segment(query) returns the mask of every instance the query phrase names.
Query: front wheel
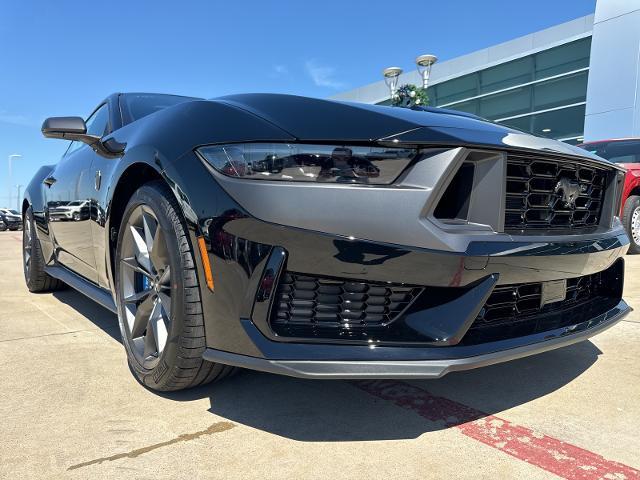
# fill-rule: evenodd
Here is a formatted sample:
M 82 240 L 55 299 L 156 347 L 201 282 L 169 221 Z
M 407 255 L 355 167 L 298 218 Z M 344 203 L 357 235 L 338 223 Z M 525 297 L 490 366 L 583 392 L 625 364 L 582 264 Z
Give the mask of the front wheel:
M 233 371 L 232 367 L 205 361 L 201 358 L 205 348 L 204 323 L 194 256 L 177 203 L 168 187 L 161 182 L 153 182 L 143 186 L 134 193 L 127 206 L 121 223 L 116 251 L 116 293 L 121 333 L 131 368 L 141 383 L 153 389 L 162 391 L 177 390 L 204 384 L 225 377 Z
M 625 203 L 623 211 L 622 220 L 625 228 L 630 238 L 630 242 L 629 253 L 634 254 L 640 253 L 640 196 L 629 196 Z

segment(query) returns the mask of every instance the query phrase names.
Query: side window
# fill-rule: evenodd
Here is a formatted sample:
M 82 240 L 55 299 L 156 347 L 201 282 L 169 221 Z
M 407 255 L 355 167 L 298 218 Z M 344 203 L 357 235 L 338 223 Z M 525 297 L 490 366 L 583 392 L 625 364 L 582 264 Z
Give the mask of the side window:
M 86 120 L 87 134 L 97 135 L 101 137 L 107 132 L 108 128 L 109 112 L 107 104 L 104 104 L 99 108 Z M 67 156 L 84 146 L 87 146 L 83 142 L 73 141 L 68 148 L 64 155 Z
M 101 137 L 104 136 L 107 131 L 109 118 L 109 114 L 108 105 L 104 103 L 99 109 L 94 112 L 90 118 L 86 120 L 87 133 L 92 135 L 96 135 Z
M 84 145 L 86 145 L 81 142 L 77 141 L 72 141 L 70 145 L 64 155 L 65 156 L 67 156 L 74 152 Z

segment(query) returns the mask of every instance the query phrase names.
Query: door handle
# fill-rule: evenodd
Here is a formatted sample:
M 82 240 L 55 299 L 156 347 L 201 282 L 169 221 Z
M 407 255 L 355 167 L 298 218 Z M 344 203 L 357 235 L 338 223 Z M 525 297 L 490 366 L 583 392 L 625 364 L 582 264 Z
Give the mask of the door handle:
M 101 176 L 102 178 L 101 171 L 99 170 L 97 170 L 95 176 L 95 188 L 97 191 L 100 190 L 101 184 Z
M 56 184 L 57 179 L 52 176 L 50 176 L 44 179 L 43 184 L 49 187 L 51 187 L 55 182 Z

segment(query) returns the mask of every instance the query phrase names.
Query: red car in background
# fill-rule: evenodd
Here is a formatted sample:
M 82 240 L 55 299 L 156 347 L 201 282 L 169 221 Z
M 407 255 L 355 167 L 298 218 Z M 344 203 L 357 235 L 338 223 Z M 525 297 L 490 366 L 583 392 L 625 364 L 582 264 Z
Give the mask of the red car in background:
M 578 146 L 610 161 L 621 165 L 627 169 L 623 191 L 620 216 L 631 240 L 629 253 L 640 253 L 640 138 L 626 139 L 606 140 L 586 143 Z

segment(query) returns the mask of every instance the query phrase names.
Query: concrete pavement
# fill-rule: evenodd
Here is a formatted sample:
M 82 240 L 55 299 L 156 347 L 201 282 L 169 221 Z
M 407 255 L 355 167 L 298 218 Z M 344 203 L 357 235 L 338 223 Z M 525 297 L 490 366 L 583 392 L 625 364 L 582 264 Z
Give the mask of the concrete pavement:
M 640 271 L 640 257 L 627 256 L 626 297 L 637 310 L 621 323 L 590 341 L 534 357 L 472 371 L 451 374 L 439 380 L 377 383 L 338 381 L 307 381 L 247 371 L 223 382 L 184 392 L 159 395 L 140 386 L 128 370 L 115 316 L 72 290 L 38 295 L 28 293 L 23 281 L 20 257 L 20 232 L 0 232 L 0 478 L 261 478 L 528 478 L 638 478 L 640 474 L 640 367 L 640 281 L 635 272 Z

